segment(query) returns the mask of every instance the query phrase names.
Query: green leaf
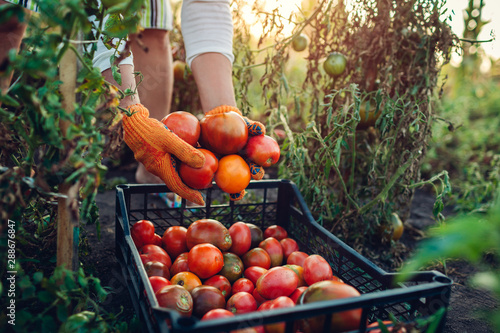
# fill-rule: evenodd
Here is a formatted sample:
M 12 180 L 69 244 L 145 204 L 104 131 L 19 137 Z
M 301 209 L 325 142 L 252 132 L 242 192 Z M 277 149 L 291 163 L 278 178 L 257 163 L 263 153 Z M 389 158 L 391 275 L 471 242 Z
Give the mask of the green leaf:
M 35 272 L 33 275 L 33 280 L 35 284 L 36 284 L 40 283 L 43 279 L 43 272 Z
M 119 74 L 119 71 L 118 66 L 114 65 L 112 65 L 111 68 L 113 78 L 120 86 L 122 83 L 122 77 L 120 72 Z
M 55 298 L 55 296 L 48 291 L 44 290 L 43 290 L 37 293 L 37 295 L 39 300 L 44 303 L 48 303 L 52 302 Z

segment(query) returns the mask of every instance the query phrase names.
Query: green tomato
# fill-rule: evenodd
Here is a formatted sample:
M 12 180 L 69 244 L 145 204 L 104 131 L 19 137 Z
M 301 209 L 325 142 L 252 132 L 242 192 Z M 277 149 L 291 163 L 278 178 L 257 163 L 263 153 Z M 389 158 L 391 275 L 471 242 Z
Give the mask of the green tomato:
M 108 332 L 107 326 L 101 317 L 90 311 L 84 311 L 72 315 L 60 326 L 59 331 L 61 333 L 97 333 Z
M 292 49 L 298 52 L 305 50 L 308 44 L 308 39 L 306 35 L 302 35 L 302 34 L 297 36 L 292 39 Z
M 328 55 L 328 56 L 323 65 L 325 72 L 332 77 L 339 76 L 344 72 L 347 64 L 347 61 L 344 55 L 338 52 L 333 52 Z

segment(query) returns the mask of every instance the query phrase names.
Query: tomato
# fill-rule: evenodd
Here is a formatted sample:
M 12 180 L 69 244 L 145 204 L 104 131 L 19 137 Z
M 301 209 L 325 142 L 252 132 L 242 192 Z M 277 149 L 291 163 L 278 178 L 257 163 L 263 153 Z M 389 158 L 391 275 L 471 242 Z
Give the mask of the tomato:
M 303 264 L 305 260 L 309 255 L 307 253 L 299 251 L 295 251 L 290 254 L 287 259 L 287 264 L 293 264 L 304 267 L 303 266 Z
M 220 272 L 224 264 L 223 256 L 220 250 L 215 246 L 209 243 L 205 243 L 196 245 L 189 251 L 188 256 L 188 263 L 190 271 L 192 272 L 202 279 L 206 279 Z
M 268 299 L 274 299 L 280 296 L 290 296 L 297 287 L 298 283 L 298 278 L 296 273 L 290 269 L 285 267 L 280 266 L 278 267 L 274 267 L 270 269 L 259 278 L 256 285 L 256 289 L 263 298 Z
M 253 248 L 258 247 L 258 245 L 263 239 L 263 233 L 262 229 L 255 225 L 251 223 L 246 223 L 249 228 L 251 232 L 251 247 L 249 248 Z
M 333 77 L 340 76 L 345 70 L 347 63 L 347 61 L 344 55 L 338 52 L 333 52 L 328 55 L 328 56 L 324 63 L 323 62 L 323 67 L 326 73 L 331 76 Z
M 295 36 L 292 40 L 292 47 L 294 51 L 300 52 L 306 49 L 308 44 L 308 38 L 306 35 L 302 34 L 301 34 L 297 36 Z
M 180 138 L 192 146 L 196 147 L 197 145 L 201 130 L 200 124 L 198 118 L 194 115 L 188 112 L 182 111 L 177 111 L 171 113 L 164 117 L 161 121 L 165 126 Z
M 244 265 L 241 259 L 234 253 L 227 252 L 223 254 L 223 259 L 224 263 L 222 268 L 219 274 L 224 276 L 228 279 L 231 284 L 235 282 L 237 279 L 241 278 L 244 270 Z
M 263 167 L 269 167 L 274 164 L 278 162 L 280 155 L 280 148 L 278 144 L 275 139 L 267 135 L 259 135 L 250 137 L 246 146 L 245 146 L 243 154 L 252 162 Z
M 185 73 L 189 75 L 190 73 L 189 68 L 186 62 L 179 60 L 175 60 L 172 65 L 173 69 L 174 78 L 174 82 L 178 81 L 179 82 L 184 82 L 185 80 Z
M 206 115 L 200 120 L 201 132 L 200 139 L 199 139 L 201 146 L 217 154 L 224 155 L 235 154 L 242 150 L 248 139 L 248 130 L 247 125 L 243 117 L 233 111 L 210 115 Z
M 159 235 L 155 233 L 154 235 L 152 244 L 159 246 L 162 246 L 162 237 Z
M 232 293 L 233 295 L 239 292 L 247 292 L 251 294 L 252 294 L 254 289 L 255 289 L 254 283 L 250 280 L 246 278 L 240 278 L 233 283 L 232 288 Z
M 162 263 L 169 268 L 171 267 L 172 263 L 170 258 L 166 251 L 161 247 L 157 245 L 151 244 L 145 244 L 139 251 L 140 257 L 143 263 L 144 264 L 150 261 L 158 261 Z
M 162 237 L 162 246 L 174 261 L 181 254 L 188 251 L 186 242 L 186 238 L 187 228 L 180 226 L 172 226 L 167 228 L 164 233 Z
M 303 276 L 303 267 L 296 265 L 287 265 L 289 264 L 282 266 L 289 268 L 297 274 L 298 280 L 298 286 L 296 287 L 306 286 L 307 284 L 304 279 Z
M 94 312 L 86 310 L 69 316 L 59 329 L 59 332 L 78 332 L 95 333 L 106 332 L 108 331 L 106 323 L 102 317 L 98 315 Z
M 202 321 L 207 320 L 219 319 L 220 318 L 234 317 L 234 315 L 231 311 L 224 309 L 213 309 L 209 311 L 201 318 Z
M 267 269 L 264 268 L 259 266 L 250 266 L 252 267 L 247 267 L 244 272 L 243 276 L 251 281 L 255 285 L 259 277 L 265 273 L 266 271 L 267 273 Z
M 320 281 L 308 287 L 303 293 L 299 299 L 299 304 L 306 304 L 314 302 L 360 296 L 360 293 L 352 286 L 334 281 Z M 362 308 L 338 312 L 331 315 L 331 332 L 342 332 L 346 331 L 357 330 L 360 324 L 362 312 Z M 307 318 L 300 321 L 300 327 L 304 333 L 313 333 L 321 331 L 324 325 L 325 316 L 319 316 L 317 317 Z
M 165 286 L 156 293 L 156 297 L 159 305 L 161 307 L 177 310 L 182 316 L 191 316 L 193 309 L 193 300 L 189 292 L 184 288 L 178 285 L 174 284 L 173 285 Z
M 272 225 L 270 226 L 264 230 L 264 234 L 263 235 L 264 239 L 269 238 L 267 237 L 272 237 L 280 241 L 283 239 L 288 237 L 288 234 L 286 230 L 282 227 L 278 225 Z
M 251 232 L 249 228 L 246 223 L 242 222 L 236 222 L 228 229 L 232 239 L 232 245 L 229 251 L 239 256 L 241 256 L 249 250 L 251 246 Z
M 130 232 L 134 243 L 137 249 L 139 249 L 147 244 L 153 244 L 154 240 L 155 229 L 154 225 L 151 221 L 145 220 L 141 220 L 133 224 Z
M 251 177 L 250 169 L 246 161 L 239 155 L 231 154 L 233 155 L 226 155 L 219 160 L 219 166 L 214 178 L 217 185 L 221 190 L 227 193 L 238 193 L 245 189 L 248 185 L 250 183 Z
M 193 299 L 193 314 L 199 318 L 203 317 L 208 311 L 215 309 L 224 309 L 226 304 L 226 300 L 222 293 L 218 288 L 212 286 L 202 285 L 195 288 L 191 291 L 191 295 Z
M 261 303 L 262 304 L 258 307 L 257 311 L 266 311 L 270 309 L 273 302 L 273 300 L 265 300 L 265 301 Z
M 210 278 L 206 280 L 203 284 L 206 285 L 215 287 L 219 289 L 226 300 L 231 296 L 232 287 L 231 284 L 227 278 L 221 275 L 215 275 Z
M 201 168 L 194 168 L 182 162 L 179 165 L 178 172 L 183 182 L 188 186 L 194 189 L 206 189 L 212 186 L 212 182 L 215 174 L 218 168 L 218 160 L 214 154 L 210 151 L 206 149 L 201 148 L 197 149 L 205 156 L 205 162 Z
M 173 276 L 170 281 L 174 285 L 178 285 L 184 288 L 189 292 L 190 292 L 196 287 L 202 285 L 202 283 L 199 277 L 193 273 L 191 272 L 180 272 Z
M 186 235 L 186 243 L 189 250 L 196 245 L 204 243 L 208 243 L 212 244 L 217 247 L 222 251 L 226 251 L 230 248 L 232 244 L 232 240 L 230 234 L 228 230 L 223 224 L 218 221 L 211 219 L 202 219 L 194 222 L 189 226 Z
M 167 279 L 161 276 L 150 276 L 149 279 L 149 281 L 152 287 L 154 293 L 156 294 L 156 292 L 165 286 L 170 285 L 171 285 L 171 282 Z
M 325 280 L 331 280 L 333 277 L 333 273 L 331 267 L 327 261 L 321 256 L 316 254 L 312 255 L 305 259 L 303 267 L 304 271 L 303 273 L 305 282 L 309 285 L 311 285 L 317 282 Z
M 287 260 L 288 257 L 292 252 L 299 251 L 299 247 L 297 243 L 294 239 L 289 238 L 285 238 L 279 241 L 283 249 L 283 252 L 284 260 Z
M 399 240 L 402 235 L 404 231 L 404 226 L 402 222 L 397 213 L 393 212 L 390 216 L 388 223 L 382 226 L 381 225 L 380 231 L 382 234 L 383 239 L 387 241 L 391 240 L 395 241 Z
M 252 292 L 252 296 L 254 297 L 256 301 L 258 306 L 260 307 L 261 304 L 268 301 L 259 294 L 256 288 L 254 288 Z
M 271 259 L 271 267 L 279 266 L 282 264 L 283 260 L 283 251 L 282 247 L 280 243 L 276 238 L 272 237 L 269 237 L 265 239 L 259 244 L 259 247 L 264 249 L 269 255 Z
M 291 299 L 297 304 L 299 298 L 302 294 L 308 287 L 309 286 L 300 286 L 289 296 L 290 298 Z
M 231 296 L 226 305 L 226 309 L 230 311 L 235 314 L 240 314 L 245 313 L 252 312 L 257 310 L 257 303 L 253 296 L 246 292 L 240 292 Z
M 295 306 L 295 302 L 288 297 L 284 296 L 280 296 L 272 301 L 269 310 L 271 310 L 279 308 L 286 308 L 293 307 Z M 285 327 L 286 323 L 284 322 L 280 322 L 276 323 L 270 324 L 265 325 L 265 329 L 266 333 L 284 333 L 285 331 Z
M 375 125 L 377 120 L 383 112 L 380 110 L 377 111 L 376 109 L 370 107 L 369 103 L 364 104 L 364 102 L 360 107 L 359 113 L 360 119 L 360 120 L 356 127 L 356 130 L 365 130 Z
M 175 260 L 170 269 L 170 275 L 173 276 L 180 272 L 189 271 L 188 258 L 188 252 L 185 252 L 178 256 Z
M 267 270 L 271 267 L 271 258 L 267 251 L 259 247 L 249 250 L 242 258 L 242 262 L 243 260 L 244 267 L 258 266 L 263 268 Z
M 150 261 L 143 265 L 144 266 L 148 277 L 155 276 L 159 276 L 163 277 L 167 279 L 170 279 L 170 272 L 168 267 L 164 264 L 160 262 L 156 261 Z

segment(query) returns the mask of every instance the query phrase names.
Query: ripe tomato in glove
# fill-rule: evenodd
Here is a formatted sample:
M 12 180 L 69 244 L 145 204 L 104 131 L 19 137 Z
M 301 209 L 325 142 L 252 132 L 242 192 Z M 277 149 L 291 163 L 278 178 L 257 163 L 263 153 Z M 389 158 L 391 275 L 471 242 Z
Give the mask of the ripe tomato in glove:
M 219 160 L 219 167 L 215 175 L 215 181 L 218 187 L 223 191 L 227 193 L 238 193 L 245 189 L 248 185 L 250 183 L 251 177 L 250 169 L 248 165 L 242 157 L 238 155 L 233 154 L 225 156 Z
M 280 155 L 280 147 L 275 139 L 267 135 L 261 135 L 257 136 L 253 136 L 249 138 L 244 150 L 244 154 L 250 161 L 255 163 L 263 167 L 268 167 L 278 162 Z
M 200 153 L 201 151 L 205 157 L 205 161 L 204 165 L 200 168 L 194 168 L 184 163 L 180 163 L 179 170 L 179 174 L 183 182 L 191 188 L 200 190 L 208 188 L 212 186 L 212 182 L 215 174 L 218 168 L 218 160 L 214 154 L 210 151 L 206 149 L 199 149 Z
M 243 117 L 233 111 L 215 114 L 207 114 L 200 120 L 201 132 L 200 138 L 199 140 L 202 147 L 206 148 L 215 153 L 222 155 L 236 154 L 243 149 L 247 142 L 248 138 L 248 130 L 247 125 Z
M 196 147 L 200 135 L 201 129 L 199 121 L 194 115 L 188 112 L 184 111 L 177 111 L 169 114 L 162 119 L 161 122 L 180 138 L 182 139 L 192 146 Z

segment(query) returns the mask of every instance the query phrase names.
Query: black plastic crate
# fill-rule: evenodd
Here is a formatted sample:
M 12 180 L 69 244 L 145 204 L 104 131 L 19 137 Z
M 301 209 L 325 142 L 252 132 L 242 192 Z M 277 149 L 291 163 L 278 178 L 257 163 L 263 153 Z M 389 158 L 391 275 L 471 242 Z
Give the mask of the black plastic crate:
M 154 203 L 153 193 L 169 193 L 165 185 L 121 185 L 117 187 L 116 216 L 116 253 L 128 286 L 135 309 L 148 332 L 219 332 L 277 322 L 287 321 L 286 332 L 293 332 L 293 322 L 299 319 L 359 308 L 363 309 L 359 332 L 366 332 L 366 320 L 373 321 L 377 319 L 388 320 L 392 315 L 402 322 L 409 322 L 427 318 L 438 311 L 448 307 L 452 282 L 448 277 L 436 271 L 418 272 L 410 282 L 394 284 L 395 273 L 388 273 L 372 263 L 314 221 L 311 213 L 295 184 L 286 180 L 262 180 L 250 182 L 244 201 L 233 202 L 215 186 L 202 192 L 207 200 L 204 207 L 186 207 L 184 199 L 180 208 L 168 208 Z M 248 313 L 229 318 L 207 321 L 201 321 L 193 317 L 189 318 L 181 317 L 176 311 L 159 308 L 138 253 L 130 235 L 130 227 L 139 220 L 146 219 L 153 222 L 158 234 L 162 235 L 169 226 L 180 225 L 187 227 L 193 222 L 203 218 L 211 218 L 219 221 L 228 227 L 236 221 L 250 222 L 263 228 L 275 224 L 282 226 L 288 231 L 289 236 L 297 241 L 301 251 L 311 254 L 320 254 L 330 263 L 334 274 L 361 292 L 360 297 L 320 302 L 270 311 Z M 437 328 L 438 333 L 443 330 L 446 315 L 445 311 Z M 329 328 L 324 326 L 324 331 L 328 332 Z M 168 318 L 170 325 L 165 324 Z

